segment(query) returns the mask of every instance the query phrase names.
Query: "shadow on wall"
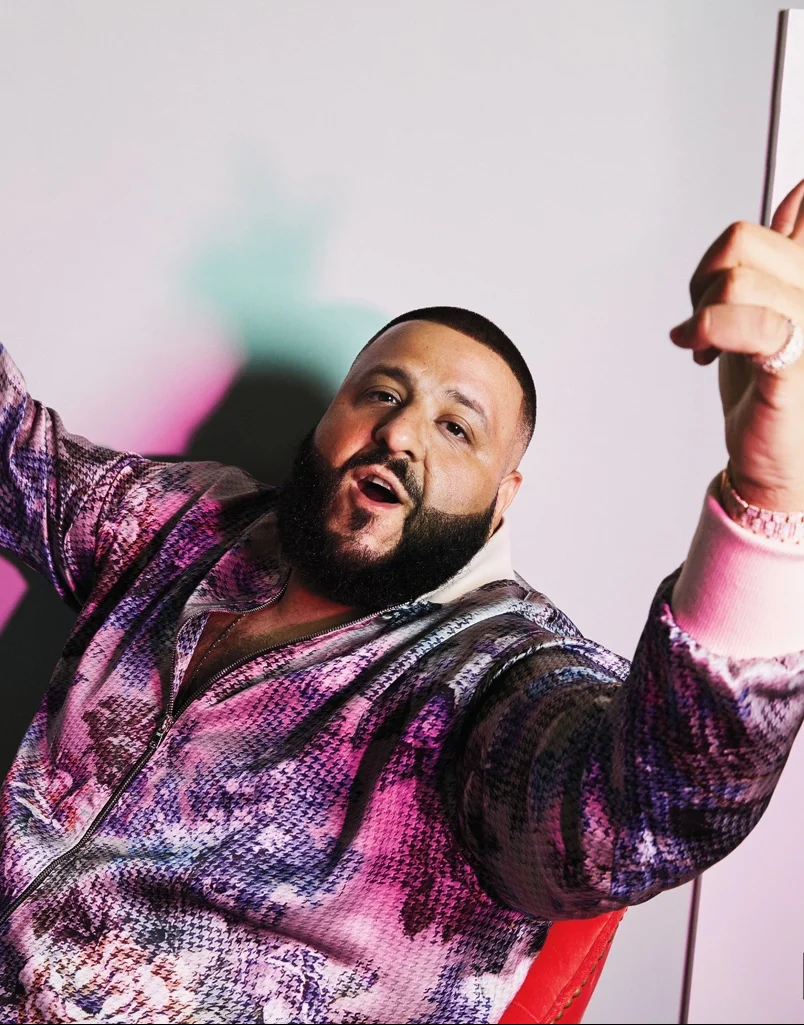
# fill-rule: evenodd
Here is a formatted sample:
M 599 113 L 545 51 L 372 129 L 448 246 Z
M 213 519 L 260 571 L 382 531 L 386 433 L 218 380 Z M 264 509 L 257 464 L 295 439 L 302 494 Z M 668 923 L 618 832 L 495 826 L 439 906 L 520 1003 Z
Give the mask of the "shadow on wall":
M 227 219 L 226 229 L 201 245 L 183 285 L 202 302 L 243 354 L 242 368 L 224 397 L 196 429 L 185 453 L 154 458 L 206 460 L 241 466 L 262 482 L 277 483 L 284 479 L 299 441 L 319 419 L 360 345 L 388 319 L 377 311 L 355 305 L 322 302 L 317 296 L 316 273 L 329 237 L 326 211 L 299 209 L 263 180 L 249 190 L 249 197 L 235 216 Z M 5 776 L 24 732 L 37 709 L 75 617 L 42 579 L 17 563 L 29 588 L 0 636 L 4 714 L 0 719 L 0 776 Z

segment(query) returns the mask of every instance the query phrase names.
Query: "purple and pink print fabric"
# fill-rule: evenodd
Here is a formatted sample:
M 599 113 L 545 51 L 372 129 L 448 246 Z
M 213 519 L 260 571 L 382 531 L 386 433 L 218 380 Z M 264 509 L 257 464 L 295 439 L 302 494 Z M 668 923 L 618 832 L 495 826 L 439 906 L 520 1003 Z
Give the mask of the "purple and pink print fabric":
M 277 596 L 287 571 L 274 533 L 274 489 L 221 464 L 160 463 L 100 448 L 65 432 L 57 416 L 29 397 L 13 361 L 2 351 L 0 366 L 0 543 L 50 579 L 79 615 L 41 706 L 2 788 L 0 879 L 0 1022 L 482 1023 L 498 1021 L 556 919 L 589 916 L 638 902 L 685 882 L 731 851 L 756 824 L 772 792 L 803 716 L 804 655 L 737 661 L 710 654 L 679 629 L 668 606 L 673 576 L 660 586 L 632 666 L 583 636 L 561 612 L 519 578 L 488 583 L 451 602 L 414 601 L 310 638 L 268 649 L 214 680 L 186 704 L 176 694 L 209 611 L 251 609 Z

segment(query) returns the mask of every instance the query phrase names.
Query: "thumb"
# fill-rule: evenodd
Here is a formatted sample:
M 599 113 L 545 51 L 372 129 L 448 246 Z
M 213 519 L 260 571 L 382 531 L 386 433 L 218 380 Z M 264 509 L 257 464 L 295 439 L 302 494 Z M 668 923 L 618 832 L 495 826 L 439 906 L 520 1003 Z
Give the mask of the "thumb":
M 770 227 L 774 230 L 804 245 L 804 180 L 802 180 L 786 195 L 777 208 L 773 216 Z

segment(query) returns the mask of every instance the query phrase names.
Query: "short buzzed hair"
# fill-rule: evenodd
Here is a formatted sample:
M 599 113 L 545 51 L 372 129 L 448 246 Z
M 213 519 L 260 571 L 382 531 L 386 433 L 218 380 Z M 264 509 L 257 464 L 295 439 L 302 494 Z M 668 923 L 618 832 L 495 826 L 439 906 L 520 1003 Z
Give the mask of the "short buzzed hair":
M 435 306 L 408 311 L 394 318 L 377 331 L 361 349 L 361 353 L 392 327 L 410 321 L 419 320 L 449 327 L 483 344 L 502 358 L 516 378 L 522 390 L 523 396 L 520 427 L 525 447 L 529 444 L 534 431 L 537 407 L 536 391 L 531 373 L 519 350 L 506 334 L 492 322 L 478 313 L 463 308 L 448 306 Z

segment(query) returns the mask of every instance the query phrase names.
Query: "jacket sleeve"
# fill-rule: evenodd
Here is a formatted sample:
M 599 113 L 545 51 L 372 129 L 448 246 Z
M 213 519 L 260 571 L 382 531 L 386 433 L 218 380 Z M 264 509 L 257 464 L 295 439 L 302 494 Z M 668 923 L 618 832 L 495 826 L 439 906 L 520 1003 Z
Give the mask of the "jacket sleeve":
M 0 344 L 0 545 L 47 578 L 67 602 L 79 607 L 87 597 L 93 580 L 96 531 L 103 514 L 105 496 L 122 468 L 134 457 L 91 444 L 83 438 L 66 432 L 57 414 L 29 396 L 23 378 L 4 347 Z
M 661 585 L 630 669 L 625 661 L 579 635 L 556 636 L 515 649 L 476 695 L 459 767 L 457 823 L 463 844 L 485 888 L 509 907 L 552 920 L 587 917 L 645 901 L 660 892 L 688 881 L 732 851 L 752 829 L 767 806 L 804 714 L 804 654 L 736 659 L 711 653 L 678 626 L 671 611 L 670 596 L 677 572 Z

